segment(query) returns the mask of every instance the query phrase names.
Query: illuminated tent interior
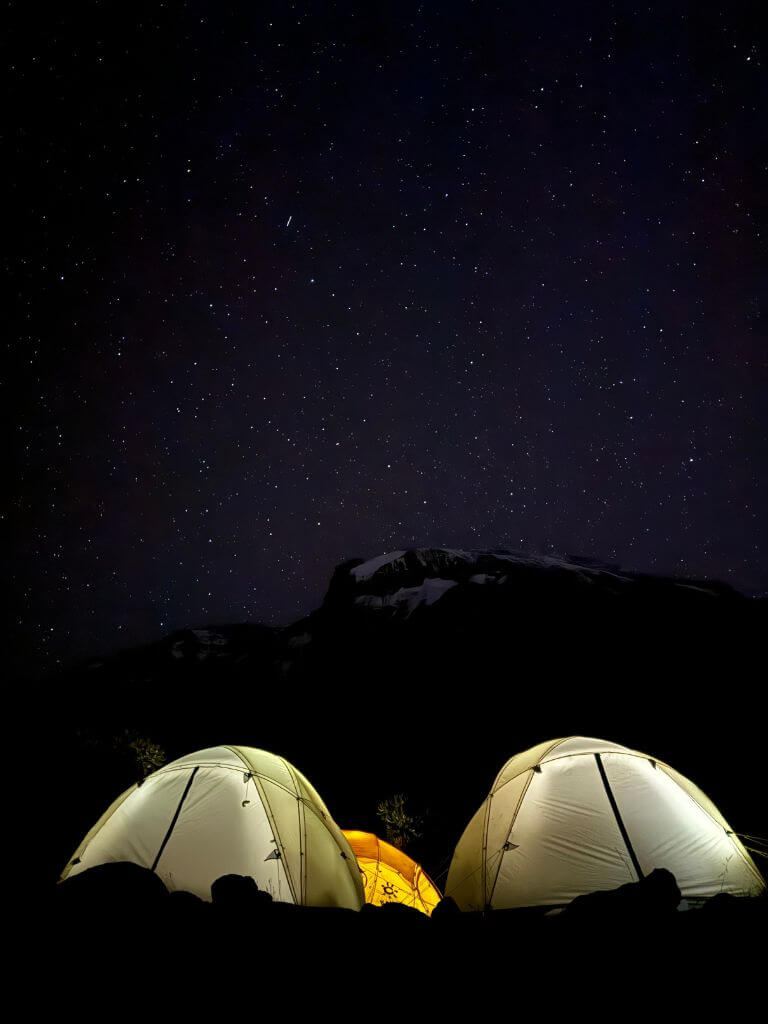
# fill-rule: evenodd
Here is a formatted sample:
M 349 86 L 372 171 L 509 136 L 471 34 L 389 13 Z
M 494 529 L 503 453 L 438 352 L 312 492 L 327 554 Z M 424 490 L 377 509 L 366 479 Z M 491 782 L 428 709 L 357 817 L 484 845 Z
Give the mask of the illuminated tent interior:
M 170 890 L 185 890 L 210 901 L 212 882 L 226 873 L 252 876 L 260 889 L 269 892 L 275 900 L 302 905 L 361 909 L 364 893 L 355 856 L 318 793 L 298 770 L 282 757 L 249 747 L 223 746 L 192 753 L 160 768 L 117 798 L 86 836 L 61 875 L 62 880 L 100 864 L 126 860 L 155 871 Z
M 581 894 L 613 889 L 663 867 L 674 874 L 684 900 L 702 900 L 724 891 L 737 896 L 759 895 L 766 885 L 753 861 L 717 808 L 699 788 L 671 767 L 647 755 L 607 741 L 572 736 L 543 743 L 511 758 L 499 773 L 488 796 L 468 824 L 456 848 L 447 879 L 446 890 L 462 910 L 563 906 Z
M 356 831 L 344 831 L 344 835 L 357 859 L 362 874 L 365 893 L 365 902 L 379 906 L 389 903 L 400 903 L 414 908 L 430 916 L 441 897 L 440 892 L 422 868 L 402 851 L 371 833 Z

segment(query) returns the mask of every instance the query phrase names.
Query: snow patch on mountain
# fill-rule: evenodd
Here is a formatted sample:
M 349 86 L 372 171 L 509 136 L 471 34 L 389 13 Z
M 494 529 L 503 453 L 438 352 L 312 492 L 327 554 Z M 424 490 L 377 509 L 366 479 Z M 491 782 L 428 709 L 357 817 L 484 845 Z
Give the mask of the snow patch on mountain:
M 431 578 L 424 581 L 419 587 L 401 588 L 392 594 L 379 595 L 361 595 L 355 599 L 355 605 L 374 608 L 395 608 L 408 616 L 418 607 L 422 605 L 432 605 L 442 598 L 446 592 L 457 585 L 456 581 L 437 578 Z
M 374 581 L 378 588 L 388 580 L 395 581 L 400 576 L 412 577 L 421 575 L 425 579 L 457 576 L 465 580 L 469 577 L 474 584 L 500 582 L 500 574 L 507 568 L 533 568 L 554 571 L 565 571 L 579 576 L 587 582 L 598 576 L 610 576 L 627 582 L 629 578 L 616 567 L 602 564 L 589 560 L 569 559 L 548 555 L 529 554 L 503 550 L 489 551 L 474 551 L 444 548 L 418 548 L 390 552 L 365 561 L 349 570 L 349 575 L 356 586 Z M 467 572 L 476 566 L 479 571 L 468 577 Z
M 394 551 L 371 559 L 351 569 L 350 573 L 358 583 L 370 579 L 375 575 L 391 577 L 402 571 L 411 571 L 420 568 L 425 570 L 425 574 L 431 569 L 450 568 L 458 564 L 470 564 L 475 561 L 477 553 L 458 549 L 436 548 L 425 548 Z
M 208 628 L 197 628 L 184 631 L 180 638 L 174 641 L 171 648 L 171 656 L 176 659 L 182 659 L 192 657 L 199 661 L 224 653 L 229 644 L 229 639 L 221 633 Z
M 401 558 L 406 552 L 402 550 L 383 554 L 367 561 L 351 569 L 351 573 L 357 581 L 368 579 L 381 568 L 386 565 L 390 565 Z

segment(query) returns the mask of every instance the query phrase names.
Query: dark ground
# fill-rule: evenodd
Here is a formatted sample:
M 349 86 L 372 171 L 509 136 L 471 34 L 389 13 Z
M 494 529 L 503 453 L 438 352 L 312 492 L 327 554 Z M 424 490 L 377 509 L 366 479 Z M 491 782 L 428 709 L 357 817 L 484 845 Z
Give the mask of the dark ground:
M 230 899 L 204 903 L 185 893 L 168 894 L 157 877 L 132 865 L 111 865 L 82 874 L 58 887 L 46 903 L 46 950 L 57 951 L 45 973 L 57 998 L 92 1001 L 104 997 L 118 1015 L 135 1004 L 154 1010 L 167 1004 L 200 1012 L 210 1004 L 221 1012 L 237 1010 L 280 1016 L 310 1013 L 397 1017 L 474 1014 L 499 1004 L 516 1013 L 530 1007 L 544 1014 L 565 1009 L 571 1017 L 635 1013 L 639 1007 L 714 1009 L 722 998 L 742 1008 L 761 989 L 759 961 L 767 921 L 768 900 L 718 897 L 700 910 L 677 913 L 672 902 L 631 886 L 632 900 L 615 893 L 574 913 L 575 903 L 555 919 L 520 910 L 464 915 L 443 905 L 431 918 L 399 906 L 351 911 L 298 908 L 262 900 L 254 892 L 229 890 Z

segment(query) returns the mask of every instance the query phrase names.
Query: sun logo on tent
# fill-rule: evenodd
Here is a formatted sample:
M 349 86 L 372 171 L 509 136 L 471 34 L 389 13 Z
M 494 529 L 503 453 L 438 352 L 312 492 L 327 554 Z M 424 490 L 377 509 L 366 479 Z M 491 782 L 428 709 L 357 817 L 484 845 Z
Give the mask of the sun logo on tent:
M 392 899 L 396 898 L 397 893 L 395 888 L 392 884 L 388 883 L 384 883 L 382 887 L 382 891 L 385 897 Z

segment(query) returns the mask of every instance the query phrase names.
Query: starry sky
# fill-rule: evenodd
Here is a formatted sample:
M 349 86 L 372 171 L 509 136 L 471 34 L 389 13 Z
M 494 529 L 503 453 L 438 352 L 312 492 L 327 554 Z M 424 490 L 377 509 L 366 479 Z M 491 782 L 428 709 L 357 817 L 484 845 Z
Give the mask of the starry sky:
M 249 620 L 285 624 L 318 605 L 337 562 L 414 545 L 517 549 L 589 555 L 643 571 L 714 576 L 746 589 L 765 589 L 766 517 L 758 480 L 766 441 L 767 61 L 755 4 L 491 3 L 155 3 L 67 3 L 46 14 L 12 3 L 7 38 L 10 232 L 5 261 L 12 288 L 3 381 L 11 422 L 10 498 L 5 502 L 15 664 L 24 672 L 44 672 L 70 659 L 156 638 L 180 626 Z

